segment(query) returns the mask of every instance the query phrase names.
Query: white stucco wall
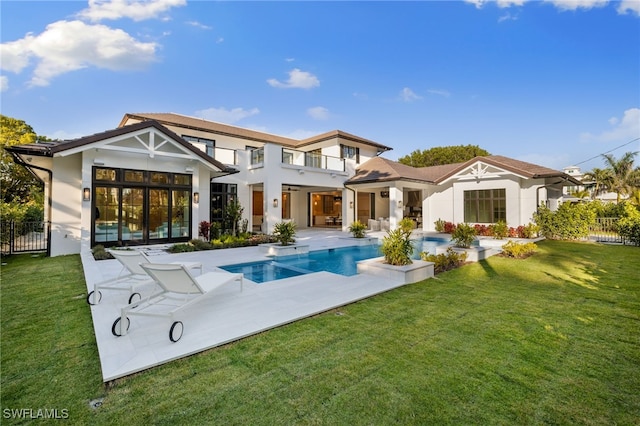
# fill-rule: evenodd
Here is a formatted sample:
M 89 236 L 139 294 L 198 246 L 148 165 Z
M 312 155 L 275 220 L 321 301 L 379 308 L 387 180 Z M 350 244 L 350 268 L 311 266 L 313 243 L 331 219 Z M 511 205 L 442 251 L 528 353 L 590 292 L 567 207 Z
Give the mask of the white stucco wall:
M 82 158 L 80 153 L 69 157 L 59 158 L 53 158 L 53 165 L 51 219 L 51 256 L 80 253 L 81 239 L 82 189 L 82 179 L 81 170 Z

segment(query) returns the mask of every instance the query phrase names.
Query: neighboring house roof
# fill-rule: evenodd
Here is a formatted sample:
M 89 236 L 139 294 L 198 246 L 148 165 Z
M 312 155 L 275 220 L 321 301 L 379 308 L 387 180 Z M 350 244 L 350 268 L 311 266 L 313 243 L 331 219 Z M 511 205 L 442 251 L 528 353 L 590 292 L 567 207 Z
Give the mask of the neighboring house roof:
M 214 159 L 156 121 L 145 121 L 88 136 L 76 139 L 63 141 L 40 142 L 29 144 L 12 146 L 4 149 L 17 154 L 49 157 L 53 157 L 57 154 L 73 149 L 83 147 L 89 147 L 91 144 L 130 133 L 149 128 L 154 128 L 163 133 L 205 161 L 226 174 L 238 173 L 238 170 L 229 167 Z
M 334 138 L 342 139 L 376 147 L 381 151 L 391 150 L 392 148 L 367 139 L 338 130 L 328 132 L 301 140 L 294 139 L 267 133 L 206 120 L 201 118 L 191 117 L 173 113 L 127 113 L 120 122 L 120 126 L 124 125 L 129 119 L 144 120 L 155 120 L 166 125 L 172 125 L 195 130 L 204 131 L 210 133 L 234 137 L 240 137 L 244 139 L 265 143 L 273 143 L 289 147 L 296 148 L 320 142 Z
M 545 167 L 502 156 L 485 156 L 474 158 L 465 162 L 452 164 L 417 168 L 379 157 L 371 159 L 358 167 L 354 176 L 345 183 L 348 184 L 384 182 L 399 180 L 405 180 L 436 184 L 440 183 L 478 162 L 483 162 L 528 178 L 560 177 L 574 184 L 580 183 L 572 177 L 562 172 Z

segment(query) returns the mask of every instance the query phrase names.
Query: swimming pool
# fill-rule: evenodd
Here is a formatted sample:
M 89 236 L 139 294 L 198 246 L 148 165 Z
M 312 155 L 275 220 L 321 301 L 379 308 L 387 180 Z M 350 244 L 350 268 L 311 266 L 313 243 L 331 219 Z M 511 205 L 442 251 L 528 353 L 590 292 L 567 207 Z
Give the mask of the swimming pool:
M 293 277 L 315 272 L 326 271 L 347 276 L 357 275 L 357 261 L 383 256 L 379 245 L 371 245 L 369 246 L 359 246 L 330 249 L 309 252 L 308 254 L 279 257 L 269 260 L 219 266 L 223 270 L 234 273 L 242 273 L 246 279 L 259 283 Z M 449 244 L 450 240 L 438 238 L 426 237 L 421 240 L 414 241 L 414 248 L 413 259 L 420 259 L 420 252 L 425 251 L 435 254 L 437 245 Z
M 246 279 L 260 283 L 302 275 L 314 272 L 327 271 L 342 275 L 349 276 L 357 274 L 357 261 L 381 256 L 380 246 L 375 244 L 370 246 L 348 247 L 314 251 L 304 255 L 298 255 L 279 257 L 271 260 L 221 266 L 220 268 L 229 272 L 242 273 Z

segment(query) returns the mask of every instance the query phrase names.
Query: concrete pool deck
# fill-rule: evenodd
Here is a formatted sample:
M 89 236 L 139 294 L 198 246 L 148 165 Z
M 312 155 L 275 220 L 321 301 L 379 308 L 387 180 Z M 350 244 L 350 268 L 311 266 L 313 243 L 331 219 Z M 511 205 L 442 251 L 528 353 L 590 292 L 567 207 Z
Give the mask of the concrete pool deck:
M 112 324 L 120 314 L 120 308 L 126 304 L 128 293 L 119 291 L 104 291 L 101 303 L 90 307 L 104 382 L 110 381 L 286 324 L 349 304 L 404 285 L 400 282 L 375 276 L 361 274 L 349 277 L 326 272 L 320 272 L 261 284 L 245 279 L 243 292 L 234 283 L 220 288 L 212 295 L 175 318 L 184 323 L 184 334 L 176 344 L 169 340 L 170 319 L 132 316 L 129 331 L 125 336 L 115 337 L 111 331 Z M 173 254 L 166 253 L 161 247 L 142 248 L 154 262 L 201 262 L 204 273 L 218 270 L 217 266 L 270 259 L 256 247 L 252 247 Z M 353 245 L 349 232 L 303 229 L 296 234 L 296 242 L 309 245 L 311 250 L 342 247 Z M 121 268 L 116 260 L 95 261 L 90 251 L 81 254 L 88 291 L 93 290 L 93 284 L 117 276 Z M 153 285 L 140 288 L 143 297 L 151 293 Z M 380 232 L 371 235 L 382 237 L 386 233 Z

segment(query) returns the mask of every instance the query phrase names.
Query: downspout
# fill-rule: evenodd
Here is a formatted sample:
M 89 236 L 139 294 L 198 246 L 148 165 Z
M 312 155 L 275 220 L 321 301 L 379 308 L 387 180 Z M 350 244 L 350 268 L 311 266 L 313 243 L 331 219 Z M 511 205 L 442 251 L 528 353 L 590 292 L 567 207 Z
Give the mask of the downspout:
M 28 170 L 39 180 L 46 186 L 46 182 L 45 182 L 35 173 L 30 169 L 35 169 L 43 171 L 47 173 L 49 182 L 48 195 L 47 199 L 48 199 L 46 208 L 48 212 L 49 224 L 47 231 L 47 251 L 46 256 L 49 257 L 51 256 L 51 229 L 52 187 L 52 176 L 53 174 L 51 170 L 39 166 L 28 164 L 22 159 L 18 153 L 10 152 L 16 163 L 22 165 Z

